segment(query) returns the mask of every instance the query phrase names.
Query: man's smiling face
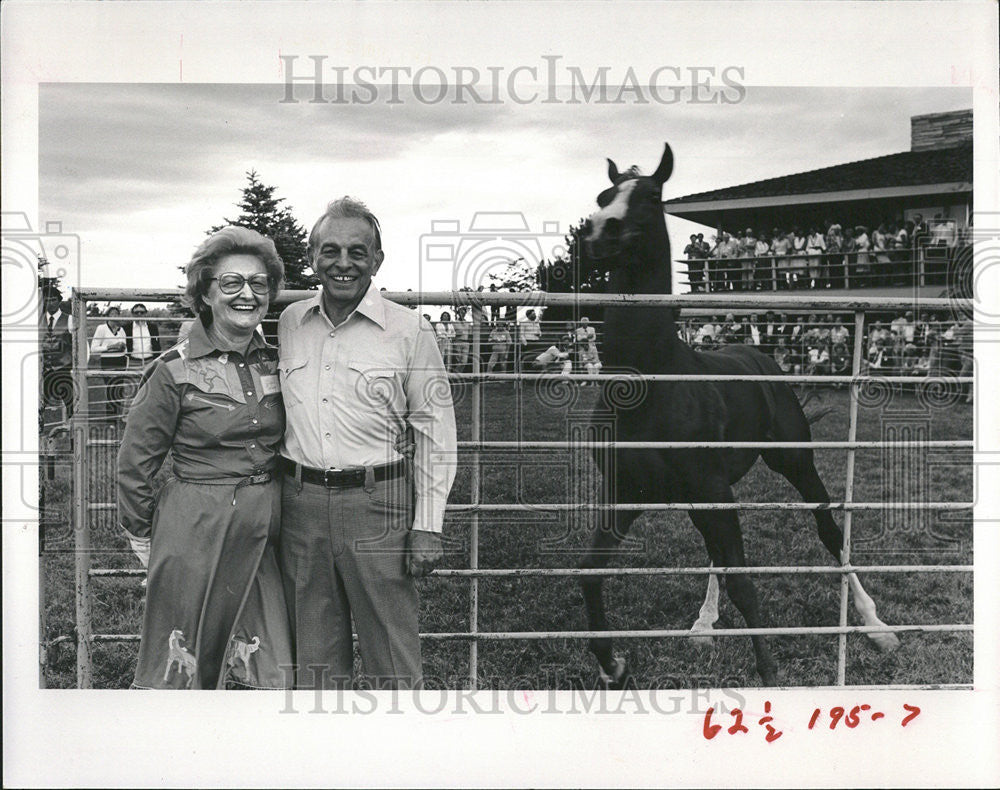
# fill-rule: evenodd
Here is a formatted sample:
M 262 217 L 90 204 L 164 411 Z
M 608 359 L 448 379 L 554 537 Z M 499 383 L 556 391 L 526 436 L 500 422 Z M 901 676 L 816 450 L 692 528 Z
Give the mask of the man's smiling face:
M 344 319 L 358 304 L 368 289 L 372 276 L 378 271 L 384 256 L 382 250 L 375 250 L 374 231 L 367 221 L 358 217 L 327 218 L 318 230 L 312 265 L 323 287 L 324 301 L 331 318 L 339 321 Z

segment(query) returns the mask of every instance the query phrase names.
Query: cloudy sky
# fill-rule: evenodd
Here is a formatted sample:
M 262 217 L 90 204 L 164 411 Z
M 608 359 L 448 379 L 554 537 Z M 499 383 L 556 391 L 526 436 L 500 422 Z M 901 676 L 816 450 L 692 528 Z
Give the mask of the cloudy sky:
M 675 151 L 675 171 L 664 190 L 665 198 L 909 149 L 909 116 L 972 106 L 970 92 L 962 89 L 856 89 L 747 87 L 744 99 L 734 104 L 570 103 L 519 105 L 508 99 L 488 104 L 428 104 L 401 86 L 399 103 L 345 104 L 312 104 L 310 85 L 298 86 L 297 103 L 282 103 L 282 84 L 62 84 L 39 86 L 39 213 L 42 221 L 62 221 L 64 230 L 81 236 L 82 284 L 94 287 L 175 287 L 179 282 L 178 271 L 208 227 L 234 215 L 246 170 L 255 169 L 265 183 L 275 185 L 307 229 L 330 199 L 346 194 L 364 199 L 382 220 L 387 258 L 378 282 L 391 289 L 450 289 L 455 283 L 455 265 L 421 254 L 435 221 L 448 220 L 443 236 L 465 234 L 476 212 L 522 212 L 531 231 L 545 232 L 541 245 L 546 253 L 570 224 L 589 213 L 605 180 L 605 156 L 652 171 L 667 140 Z M 692 230 L 687 222 L 669 220 L 675 246 Z

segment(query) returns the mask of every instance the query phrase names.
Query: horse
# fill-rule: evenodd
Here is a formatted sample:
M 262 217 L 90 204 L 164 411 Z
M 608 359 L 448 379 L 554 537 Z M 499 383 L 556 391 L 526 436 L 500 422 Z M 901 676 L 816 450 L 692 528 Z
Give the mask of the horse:
M 623 399 L 621 382 L 605 381 L 591 417 L 592 435 L 600 435 L 600 426 L 614 425 L 616 441 L 810 442 L 810 424 L 792 387 L 784 382 L 732 381 L 648 381 L 641 396 Z M 741 479 L 760 457 L 770 469 L 784 476 L 808 502 L 828 503 L 831 499 L 816 469 L 811 448 L 644 449 L 616 448 L 595 450 L 594 459 L 603 476 L 603 496 L 618 503 L 736 503 L 731 486 Z M 671 254 L 661 198 L 662 187 L 673 170 L 673 154 L 668 143 L 653 175 L 643 177 L 635 167 L 623 172 L 608 158 L 608 176 L 612 185 L 597 196 L 598 209 L 583 223 L 580 236 L 581 260 L 607 274 L 609 292 L 627 294 L 671 294 Z M 695 351 L 677 336 L 677 309 L 656 307 L 606 307 L 603 349 L 605 371 L 674 374 L 781 375 L 775 360 L 749 345 L 735 344 L 716 351 Z M 702 536 L 711 564 L 718 567 L 746 567 L 744 545 L 736 509 L 689 510 L 690 519 Z M 641 511 L 616 509 L 597 529 L 580 566 L 588 570 L 603 569 Z M 723 575 L 723 588 L 750 628 L 764 627 L 755 586 L 748 574 L 730 572 Z M 609 636 L 590 639 L 588 647 L 597 659 L 605 686 L 620 689 L 634 682 L 624 657 L 614 655 Z M 583 574 L 581 582 L 590 631 L 609 630 L 603 599 L 603 577 Z M 813 509 L 820 540 L 839 565 L 844 535 L 828 509 Z M 764 636 L 751 636 L 758 674 L 764 686 L 777 686 L 777 666 Z M 847 575 L 856 608 L 866 626 L 885 626 L 855 573 Z M 710 574 L 708 595 L 692 633 L 706 637 L 717 614 L 718 577 Z M 867 634 L 881 650 L 897 648 L 899 639 L 890 631 Z

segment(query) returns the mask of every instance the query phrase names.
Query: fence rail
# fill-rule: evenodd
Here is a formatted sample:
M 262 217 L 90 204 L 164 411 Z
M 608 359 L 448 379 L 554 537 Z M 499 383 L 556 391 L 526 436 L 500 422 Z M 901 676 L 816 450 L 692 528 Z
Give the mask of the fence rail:
M 847 625 L 848 575 L 852 573 L 918 574 L 937 573 L 972 573 L 973 565 L 855 565 L 850 561 L 851 519 L 853 511 L 968 510 L 973 502 L 857 502 L 853 496 L 855 458 L 857 451 L 887 448 L 886 441 L 857 440 L 859 389 L 871 383 L 971 383 L 973 378 L 862 377 L 860 364 L 866 311 L 911 310 L 912 300 L 884 297 L 760 294 L 706 293 L 681 296 L 462 292 L 388 293 L 384 296 L 402 304 L 468 305 L 473 308 L 471 373 L 450 375 L 471 389 L 471 440 L 459 443 L 460 451 L 471 453 L 472 490 L 470 503 L 448 505 L 448 514 L 469 519 L 468 568 L 436 570 L 431 576 L 469 584 L 469 631 L 421 634 L 426 639 L 469 642 L 469 682 L 474 689 L 478 681 L 478 642 L 484 641 L 589 639 L 595 637 L 641 639 L 692 638 L 691 631 L 674 629 L 599 631 L 532 631 L 500 632 L 479 630 L 479 581 L 494 578 L 701 576 L 731 573 L 841 576 L 839 624 L 835 626 L 714 629 L 712 636 L 783 635 L 822 635 L 838 637 L 837 687 L 845 687 L 847 635 L 892 631 L 924 633 L 974 631 L 973 624 L 908 624 L 881 628 Z M 849 312 L 855 314 L 853 363 L 850 376 L 641 376 L 643 380 L 773 381 L 848 384 L 850 396 L 848 437 L 845 441 L 803 442 L 618 442 L 618 447 L 688 449 L 744 449 L 807 447 L 817 450 L 847 450 L 845 495 L 843 501 L 826 503 L 772 502 L 610 504 L 598 503 L 482 503 L 480 453 L 491 450 L 550 450 L 611 446 L 612 442 L 483 441 L 482 435 L 484 385 L 490 381 L 593 380 L 583 375 L 555 376 L 547 374 L 486 374 L 479 367 L 484 324 L 483 307 L 548 306 L 657 307 L 703 311 L 778 310 L 809 312 Z M 818 508 L 844 511 L 844 547 L 841 566 L 800 566 L 633 568 L 479 568 L 480 515 L 488 512 L 563 511 L 594 511 L 614 508 L 637 510 L 813 510 Z M 80 689 L 92 686 L 93 644 L 138 641 L 138 635 L 93 632 L 90 581 L 143 577 L 143 569 L 91 568 L 92 556 L 102 551 L 90 546 L 88 513 L 113 512 L 116 504 L 93 499 L 88 484 L 87 448 L 114 447 L 117 439 L 88 437 L 88 380 L 107 376 L 138 375 L 132 371 L 88 371 L 86 321 L 80 321 L 73 331 L 74 379 L 79 401 L 72 421 L 73 451 L 73 507 L 75 567 L 76 634 L 42 643 L 42 654 L 55 645 L 74 642 L 77 653 L 77 679 Z M 83 289 L 73 292 L 74 315 L 84 316 L 90 300 L 172 301 L 180 295 L 179 290 Z M 973 442 L 964 440 L 921 440 L 892 445 L 915 449 L 972 450 Z M 948 309 L 957 305 L 952 299 L 921 299 L 921 309 Z M 312 297 L 311 292 L 283 291 L 277 301 L 278 305 Z M 637 373 L 600 376 L 637 380 Z

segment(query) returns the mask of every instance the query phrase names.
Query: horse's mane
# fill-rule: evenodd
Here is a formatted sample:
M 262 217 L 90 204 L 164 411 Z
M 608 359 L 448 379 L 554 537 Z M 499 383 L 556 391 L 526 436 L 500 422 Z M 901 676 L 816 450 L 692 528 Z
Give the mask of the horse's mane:
M 628 168 L 619 174 L 618 178 L 615 181 L 616 186 L 617 185 L 629 180 L 642 177 L 644 175 L 638 166 L 632 165 Z

